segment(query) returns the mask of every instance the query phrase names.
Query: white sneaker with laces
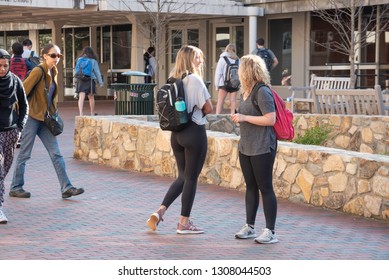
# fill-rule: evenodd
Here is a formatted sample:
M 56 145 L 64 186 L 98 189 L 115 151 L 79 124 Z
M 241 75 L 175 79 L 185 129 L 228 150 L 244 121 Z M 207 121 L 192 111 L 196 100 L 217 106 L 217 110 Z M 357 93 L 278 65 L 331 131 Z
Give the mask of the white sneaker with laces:
M 255 239 L 255 242 L 262 244 L 268 244 L 277 243 L 278 241 L 276 234 L 274 233 L 270 230 L 266 228 L 263 231 L 263 232 L 259 237 Z
M 0 224 L 6 224 L 8 221 L 7 217 L 5 215 L 0 208 Z
M 257 236 L 255 229 L 250 226 L 247 224 L 245 225 L 244 225 L 240 231 L 235 234 L 235 237 L 241 239 L 245 239 L 258 237 Z

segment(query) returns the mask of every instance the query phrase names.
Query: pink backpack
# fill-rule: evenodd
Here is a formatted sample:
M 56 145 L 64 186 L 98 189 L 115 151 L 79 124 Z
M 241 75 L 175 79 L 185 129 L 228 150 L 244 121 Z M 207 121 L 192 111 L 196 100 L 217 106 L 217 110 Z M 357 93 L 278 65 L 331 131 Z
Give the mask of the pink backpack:
M 291 140 L 294 138 L 293 115 L 293 113 L 285 107 L 285 103 L 281 97 L 271 88 L 270 89 L 272 92 L 275 104 L 276 110 L 276 121 L 273 127 L 276 135 L 277 140 Z M 252 95 L 251 100 L 255 108 L 260 112 L 259 106 L 254 98 L 255 94 L 250 94 Z M 257 84 L 253 90 L 253 93 L 257 92 L 262 86 L 267 86 L 264 84 Z

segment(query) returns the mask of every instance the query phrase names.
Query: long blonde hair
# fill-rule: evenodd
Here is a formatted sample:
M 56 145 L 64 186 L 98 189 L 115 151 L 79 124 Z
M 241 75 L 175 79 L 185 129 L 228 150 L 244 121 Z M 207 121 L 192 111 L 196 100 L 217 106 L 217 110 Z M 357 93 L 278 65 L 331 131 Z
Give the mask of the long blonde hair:
M 177 53 L 175 65 L 170 73 L 170 77 L 176 78 L 181 78 L 184 73 L 191 73 L 196 74 L 202 78 L 203 78 L 204 66 L 204 55 L 202 51 L 198 48 L 190 45 L 180 47 L 182 48 Z M 199 65 L 195 65 L 195 59 L 197 55 L 200 60 Z
M 265 63 L 263 59 L 256 55 L 249 54 L 241 57 L 240 62 L 238 73 L 242 88 L 245 94 L 246 95 L 250 95 L 251 91 L 255 84 L 260 82 L 270 86 L 270 76 Z
M 234 44 L 228 44 L 225 49 L 224 51 L 228 53 L 230 58 L 235 60 L 239 59 L 238 55 L 236 53 L 236 45 Z

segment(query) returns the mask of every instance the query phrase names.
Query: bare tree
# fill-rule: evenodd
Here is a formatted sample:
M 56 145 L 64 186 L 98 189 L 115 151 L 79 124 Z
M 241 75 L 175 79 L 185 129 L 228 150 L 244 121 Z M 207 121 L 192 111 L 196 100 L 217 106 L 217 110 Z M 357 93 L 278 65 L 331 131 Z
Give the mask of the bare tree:
M 310 38 L 312 42 L 330 51 L 333 51 L 348 56 L 350 64 L 350 73 L 351 85 L 355 88 L 356 77 L 355 72 L 356 68 L 356 64 L 361 58 L 361 50 L 369 44 L 373 39 L 377 42 L 376 40 L 381 33 L 389 28 L 389 4 L 387 4 L 367 7 L 363 5 L 367 2 L 363 0 L 326 0 L 325 2 L 318 0 L 310 0 L 312 6 L 314 10 L 314 15 L 329 23 L 338 35 L 337 40 L 321 42 L 316 41 L 314 38 Z
M 145 12 L 144 21 L 137 21 L 137 26 L 142 33 L 148 38 L 150 38 L 151 45 L 155 47 L 156 51 L 155 57 L 159 66 L 160 64 L 161 56 L 167 52 L 170 40 L 179 34 L 167 34 L 166 39 L 163 35 L 163 33 L 171 22 L 180 20 L 189 24 L 191 19 L 191 15 L 195 10 L 196 4 L 197 6 L 201 1 L 190 1 L 154 0 L 137 0 L 136 2 L 142 6 Z M 131 7 L 123 0 L 123 4 L 131 11 Z M 155 80 L 158 84 L 158 75 Z M 191 14 L 186 12 L 191 11 Z M 185 24 L 182 25 L 184 29 Z

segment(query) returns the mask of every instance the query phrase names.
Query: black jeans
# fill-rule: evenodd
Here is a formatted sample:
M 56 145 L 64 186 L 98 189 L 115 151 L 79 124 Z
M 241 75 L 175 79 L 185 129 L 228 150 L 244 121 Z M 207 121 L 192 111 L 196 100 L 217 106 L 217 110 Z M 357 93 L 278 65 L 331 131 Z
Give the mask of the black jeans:
M 177 164 L 178 172 L 178 177 L 171 185 L 162 203 L 167 208 L 173 203 L 178 196 L 182 193 L 181 202 L 181 215 L 185 217 L 190 217 L 190 215 L 196 192 L 198 178 L 201 172 L 205 160 L 207 149 L 207 137 L 205 127 L 204 125 L 198 125 L 192 122 L 187 128 L 180 132 L 172 132 L 171 137 L 171 144 Z
M 253 156 L 247 156 L 239 153 L 239 158 L 241 167 L 246 184 L 246 193 L 245 197 L 246 209 L 246 223 L 254 226 L 257 212 L 259 205 L 259 191 L 262 196 L 264 213 L 266 222 L 266 228 L 274 231 L 277 213 L 277 202 L 273 187 L 273 167 L 276 155 L 276 151 L 271 149 L 271 153 Z

